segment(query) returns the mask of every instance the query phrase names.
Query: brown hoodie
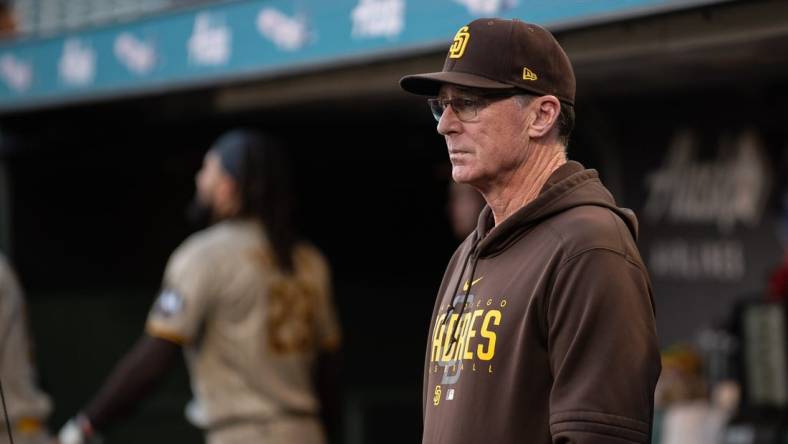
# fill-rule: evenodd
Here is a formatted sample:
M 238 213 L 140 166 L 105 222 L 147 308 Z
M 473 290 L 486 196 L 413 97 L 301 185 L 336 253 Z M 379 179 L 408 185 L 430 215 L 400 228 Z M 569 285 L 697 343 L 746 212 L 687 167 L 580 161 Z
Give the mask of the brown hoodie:
M 458 249 L 451 260 L 438 293 L 428 339 L 424 379 L 424 444 L 648 443 L 650 439 L 654 389 L 660 370 L 660 365 L 650 281 L 635 244 L 638 223 L 632 211 L 618 208 L 594 170 L 585 170 L 578 162 L 568 162 L 552 175 L 537 198 L 495 227 L 489 206 L 482 211 L 477 228 Z

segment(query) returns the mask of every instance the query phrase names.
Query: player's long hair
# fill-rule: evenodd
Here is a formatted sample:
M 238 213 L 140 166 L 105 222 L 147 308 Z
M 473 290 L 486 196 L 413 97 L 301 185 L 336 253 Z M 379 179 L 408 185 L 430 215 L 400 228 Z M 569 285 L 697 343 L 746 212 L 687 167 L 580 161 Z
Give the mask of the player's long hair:
M 233 131 L 226 136 L 242 145 L 243 159 L 238 180 L 241 200 L 239 216 L 254 218 L 260 221 L 264 236 L 271 248 L 265 250 L 260 258 L 266 269 L 272 268 L 276 271 L 269 274 L 268 305 L 267 313 L 268 345 L 274 353 L 306 352 L 314 348 L 316 332 L 314 308 L 317 296 L 322 290 L 320 268 L 315 262 L 309 246 L 298 237 L 293 222 L 293 198 L 290 172 L 283 144 L 274 137 L 254 130 L 241 129 Z
M 240 183 L 241 193 L 241 204 L 240 215 L 244 217 L 253 217 L 262 222 L 265 237 L 271 244 L 278 268 L 286 275 L 294 271 L 293 252 L 298 239 L 293 222 L 293 199 L 290 172 L 283 146 L 275 137 L 254 130 L 242 129 L 236 131 L 246 145 Z

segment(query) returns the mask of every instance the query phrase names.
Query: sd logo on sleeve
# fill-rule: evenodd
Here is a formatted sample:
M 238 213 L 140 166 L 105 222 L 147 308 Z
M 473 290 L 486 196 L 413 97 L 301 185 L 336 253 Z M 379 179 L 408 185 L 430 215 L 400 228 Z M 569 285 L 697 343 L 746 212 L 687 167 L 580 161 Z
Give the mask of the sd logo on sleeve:
M 164 290 L 159 296 L 154 308 L 155 313 L 167 318 L 177 315 L 183 312 L 185 304 L 184 298 L 174 291 L 170 290 Z

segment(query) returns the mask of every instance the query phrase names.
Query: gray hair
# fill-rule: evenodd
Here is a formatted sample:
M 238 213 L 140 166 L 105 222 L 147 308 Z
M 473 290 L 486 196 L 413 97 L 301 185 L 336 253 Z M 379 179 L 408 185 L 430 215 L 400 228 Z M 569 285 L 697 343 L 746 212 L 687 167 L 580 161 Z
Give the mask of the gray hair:
M 569 104 L 561 102 L 561 110 L 556 122 L 559 132 L 558 136 L 560 141 L 564 146 L 565 148 L 568 147 L 570 137 L 575 125 L 575 114 L 574 107 Z M 532 94 L 519 94 L 514 96 L 519 106 L 523 108 L 530 104 L 534 97 L 537 97 Z

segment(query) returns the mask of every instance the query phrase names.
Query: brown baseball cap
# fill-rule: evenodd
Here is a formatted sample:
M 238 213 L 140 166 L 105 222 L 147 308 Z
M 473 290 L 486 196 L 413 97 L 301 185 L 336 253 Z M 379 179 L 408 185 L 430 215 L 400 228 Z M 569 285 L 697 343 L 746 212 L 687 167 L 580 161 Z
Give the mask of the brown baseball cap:
M 541 95 L 554 95 L 562 102 L 574 105 L 576 84 L 572 65 L 563 49 L 550 32 L 540 26 L 515 19 L 482 18 L 472 21 L 457 32 L 445 60 L 443 70 L 439 72 L 409 75 L 400 79 L 400 85 L 405 91 L 426 96 L 437 96 L 442 83 L 486 89 L 507 89 L 518 88 Z

